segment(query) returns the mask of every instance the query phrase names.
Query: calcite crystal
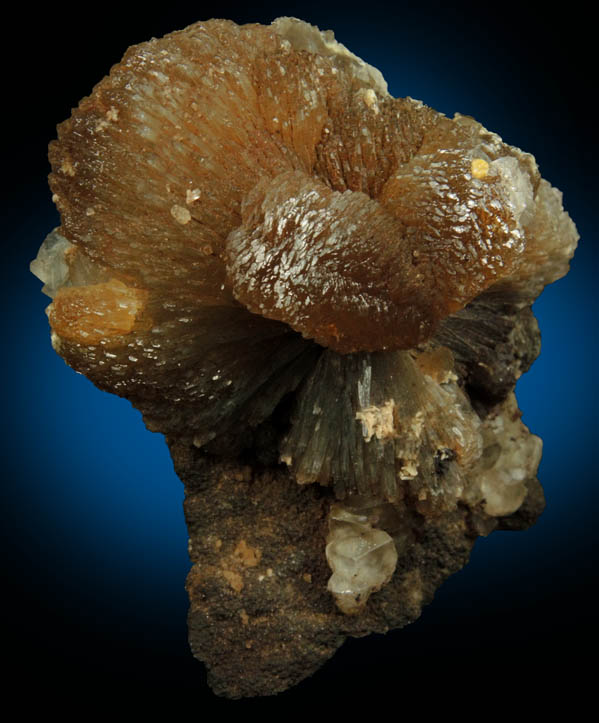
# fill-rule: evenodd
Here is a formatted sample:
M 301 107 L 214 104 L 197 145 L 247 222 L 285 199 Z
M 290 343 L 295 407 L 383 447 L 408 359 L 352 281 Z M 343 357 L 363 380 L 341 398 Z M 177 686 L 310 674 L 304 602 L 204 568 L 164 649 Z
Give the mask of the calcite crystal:
M 333 572 L 327 587 L 333 594 L 340 609 L 347 614 L 359 612 L 365 605 L 371 593 L 378 591 L 391 579 L 397 563 L 398 554 L 395 542 L 388 532 L 374 527 L 370 509 L 351 509 L 338 505 L 333 505 L 329 513 L 330 529 L 326 551 L 327 560 Z M 376 506 L 374 520 L 378 519 Z
M 578 237 L 557 190 L 541 177 L 533 157 L 509 145 L 468 116 L 448 118 L 415 100 L 392 98 L 380 72 L 363 62 L 327 33 L 293 18 L 280 18 L 267 27 L 213 19 L 132 48 L 60 127 L 50 147 L 51 186 L 62 219 L 30 266 L 53 300 L 48 309 L 53 345 L 68 364 L 104 389 L 129 399 L 141 411 L 148 429 L 164 434 L 185 490 L 192 568 L 188 578 L 190 644 L 195 655 L 206 663 L 216 693 L 233 697 L 274 694 L 312 674 L 347 637 L 386 631 L 413 621 L 445 578 L 465 564 L 475 539 L 496 529 L 522 529 L 533 523 L 545 505 L 536 474 L 542 444 L 521 422 L 513 386 L 539 353 L 539 334 L 530 306 L 545 285 L 566 274 Z

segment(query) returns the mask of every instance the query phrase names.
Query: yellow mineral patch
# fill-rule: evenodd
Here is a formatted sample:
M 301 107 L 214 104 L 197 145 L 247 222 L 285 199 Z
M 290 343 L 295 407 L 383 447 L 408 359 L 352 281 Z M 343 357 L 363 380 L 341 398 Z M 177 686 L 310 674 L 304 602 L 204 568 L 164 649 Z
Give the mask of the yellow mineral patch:
M 234 557 L 238 559 L 242 564 L 248 567 L 255 567 L 260 561 L 262 554 L 260 549 L 249 546 L 243 538 L 236 547 L 233 553 Z
M 478 179 L 486 178 L 489 170 L 489 163 L 483 159 L 479 158 L 472 159 L 471 168 L 471 172 L 473 176 Z
M 223 577 L 226 579 L 232 589 L 236 592 L 241 592 L 244 586 L 244 583 L 241 575 L 233 570 L 225 569 L 222 572 Z
M 64 287 L 58 290 L 53 302 L 48 308 L 49 321 L 53 332 L 63 339 L 86 345 L 90 345 L 116 336 L 128 334 L 133 328 L 137 317 L 146 304 L 148 291 L 128 286 L 115 278 L 107 282 L 92 285 L 76 287 Z

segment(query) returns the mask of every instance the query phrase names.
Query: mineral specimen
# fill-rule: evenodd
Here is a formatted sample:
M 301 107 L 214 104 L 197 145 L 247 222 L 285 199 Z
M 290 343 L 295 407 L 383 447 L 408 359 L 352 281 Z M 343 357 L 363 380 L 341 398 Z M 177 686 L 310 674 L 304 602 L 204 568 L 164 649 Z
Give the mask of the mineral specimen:
M 560 192 L 542 179 L 532 156 L 507 145 L 468 116 L 448 118 L 417 101 L 390 97 L 383 76 L 324 32 L 293 18 L 280 18 L 267 27 L 212 20 L 132 48 L 62 125 L 50 146 L 51 186 L 62 223 L 46 240 L 31 267 L 53 300 L 48 309 L 54 349 L 99 387 L 127 398 L 140 410 L 149 429 L 165 434 L 177 472 L 185 485 L 192 568 L 188 578 L 190 642 L 195 655 L 206 663 L 214 691 L 230 697 L 273 694 L 307 677 L 331 655 L 345 638 L 402 626 L 415 619 L 441 582 L 465 563 L 476 537 L 498 529 L 521 529 L 533 523 L 545 504 L 536 476 L 542 443 L 523 426 L 512 389 L 539 353 L 539 335 L 530 305 L 545 285 L 565 275 L 577 241 L 575 226 L 562 208 Z

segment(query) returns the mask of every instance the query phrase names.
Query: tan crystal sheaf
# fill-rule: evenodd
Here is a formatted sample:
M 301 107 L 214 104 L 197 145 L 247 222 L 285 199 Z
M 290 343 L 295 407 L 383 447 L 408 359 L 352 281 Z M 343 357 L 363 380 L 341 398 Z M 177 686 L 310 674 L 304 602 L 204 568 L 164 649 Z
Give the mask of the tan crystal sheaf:
M 128 287 L 122 281 L 112 280 L 107 282 L 82 286 L 60 288 L 48 310 L 49 321 L 54 333 L 63 339 L 88 345 L 106 341 L 116 336 L 126 336 L 133 330 L 137 316 L 143 308 L 147 291 Z
M 195 654 L 208 664 L 214 689 L 231 696 L 275 693 L 313 672 L 346 636 L 404 625 L 413 620 L 447 574 L 463 565 L 476 535 L 530 525 L 544 507 L 536 476 L 542 443 L 523 426 L 512 388 L 539 352 L 538 328 L 529 306 L 545 285 L 566 274 L 578 237 L 557 190 L 541 177 L 533 156 L 509 145 L 468 116 L 448 118 L 417 101 L 390 97 L 383 76 L 325 32 L 293 18 L 279 18 L 270 27 L 211 20 L 133 47 L 58 129 L 58 139 L 50 144 L 51 186 L 62 223 L 46 240 L 31 267 L 53 300 L 48 309 L 54 349 L 98 386 L 132 400 L 150 429 L 164 433 L 187 492 L 186 511 L 190 534 L 190 638 Z

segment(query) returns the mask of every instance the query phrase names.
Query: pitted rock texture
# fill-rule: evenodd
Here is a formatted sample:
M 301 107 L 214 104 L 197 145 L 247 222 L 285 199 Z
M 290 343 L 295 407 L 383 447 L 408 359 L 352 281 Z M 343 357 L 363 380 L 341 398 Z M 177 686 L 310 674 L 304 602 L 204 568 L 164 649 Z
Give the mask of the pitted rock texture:
M 204 457 L 200 451 L 177 445 L 170 446 L 177 472 L 186 486 L 185 511 L 190 538 L 190 555 L 193 565 L 186 582 L 191 604 L 188 618 L 192 651 L 207 664 L 209 682 L 216 693 L 230 697 L 269 695 L 285 690 L 314 672 L 333 654 L 347 636 L 362 636 L 372 632 L 382 633 L 413 623 L 443 581 L 466 564 L 476 537 L 496 529 L 524 529 L 542 512 L 544 501 L 539 485 L 531 479 L 527 505 L 508 518 L 490 518 L 481 510 L 462 506 L 437 520 L 416 513 L 407 505 L 398 505 L 390 530 L 400 552 L 392 580 L 372 597 L 359 615 L 347 615 L 340 611 L 326 586 L 331 573 L 323 551 L 329 531 L 328 515 L 333 499 L 329 489 L 318 486 L 300 487 L 284 469 L 258 471 L 246 464 L 217 463 Z

